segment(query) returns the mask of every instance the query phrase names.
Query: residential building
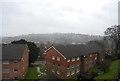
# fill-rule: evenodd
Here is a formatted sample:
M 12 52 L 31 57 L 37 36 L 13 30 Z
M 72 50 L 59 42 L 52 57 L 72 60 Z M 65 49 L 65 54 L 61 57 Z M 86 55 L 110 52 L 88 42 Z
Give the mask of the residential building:
M 50 75 L 54 76 L 58 78 L 65 79 L 72 78 L 72 77 L 80 75 L 81 72 L 86 72 L 91 68 L 95 66 L 97 62 L 100 62 L 104 60 L 104 56 L 102 47 L 99 46 L 95 44 L 88 44 L 86 45 L 82 44 L 80 45 L 65 45 L 67 46 L 61 45 L 57 46 L 53 46 L 46 50 L 45 55 L 46 55 L 45 57 L 46 61 L 47 71 L 49 74 Z
M 5 79 L 16 79 L 14 80 L 20 79 L 24 79 L 27 72 L 28 70 L 29 62 L 28 58 L 29 59 L 28 49 L 27 45 L 21 44 L 5 44 L 7 45 L 2 45 L 2 77 L 3 81 Z

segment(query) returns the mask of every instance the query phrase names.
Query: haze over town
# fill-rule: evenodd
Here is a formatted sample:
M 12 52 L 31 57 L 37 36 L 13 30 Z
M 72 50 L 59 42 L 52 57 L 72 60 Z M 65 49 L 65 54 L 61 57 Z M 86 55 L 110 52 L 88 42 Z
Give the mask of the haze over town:
M 118 0 L 73 0 L 29 0 L 3 0 L 5 1 L 2 0 L 2 6 L 0 10 L 0 15 L 2 15 L 0 22 L 2 23 L 2 28 L 0 28 L 0 31 L 2 31 L 2 36 L 13 36 L 29 34 L 33 33 L 37 34 L 42 33 L 56 33 L 54 32 L 63 33 L 76 33 L 100 35 L 104 35 L 104 31 L 109 27 L 118 23 Z

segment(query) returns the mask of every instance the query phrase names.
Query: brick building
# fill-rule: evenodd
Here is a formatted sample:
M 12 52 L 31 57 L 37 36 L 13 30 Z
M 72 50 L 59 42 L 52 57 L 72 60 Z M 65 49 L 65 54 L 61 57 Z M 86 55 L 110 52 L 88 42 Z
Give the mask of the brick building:
M 25 76 L 28 70 L 29 62 L 28 58 L 29 60 L 28 53 L 28 49 L 27 45 L 21 44 L 8 44 L 6 45 L 2 45 L 2 79 L 24 79 Z
M 86 72 L 91 68 L 95 66 L 97 62 L 100 62 L 104 60 L 104 56 L 102 47 L 99 46 L 95 44 L 90 44 L 84 45 L 85 44 L 81 45 L 69 45 L 63 46 L 65 45 L 54 46 L 50 47 L 47 51 L 46 49 L 45 55 L 46 55 L 45 57 L 46 61 L 47 71 L 49 74 L 58 78 L 65 79 L 71 78 L 75 76 L 80 75 L 81 72 Z

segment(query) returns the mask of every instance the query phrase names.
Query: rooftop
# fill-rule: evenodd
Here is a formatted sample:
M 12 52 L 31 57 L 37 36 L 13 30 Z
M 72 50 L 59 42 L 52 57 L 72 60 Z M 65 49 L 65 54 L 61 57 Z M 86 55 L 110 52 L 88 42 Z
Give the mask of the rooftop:
M 57 49 L 64 57 L 69 58 L 81 56 L 84 55 L 82 56 L 87 56 L 87 55 L 96 53 L 104 51 L 102 50 L 104 49 L 100 46 L 96 44 L 82 44 L 78 45 L 62 45 L 54 46 L 56 50 Z
M 5 60 L 20 60 L 22 58 L 24 51 L 27 46 L 24 44 L 5 44 L 3 45 L 2 46 L 2 59 Z

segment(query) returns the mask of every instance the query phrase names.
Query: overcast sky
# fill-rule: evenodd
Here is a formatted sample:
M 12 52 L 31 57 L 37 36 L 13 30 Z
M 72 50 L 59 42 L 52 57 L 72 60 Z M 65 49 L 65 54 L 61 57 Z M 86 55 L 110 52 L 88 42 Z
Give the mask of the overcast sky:
M 120 0 L 2 0 L 2 10 L 0 14 L 0 16 L 2 12 L 2 35 L 5 36 L 12 36 L 35 33 L 35 34 L 42 33 L 79 33 L 86 34 L 103 35 L 106 28 L 112 25 L 118 24 L 118 1 Z

